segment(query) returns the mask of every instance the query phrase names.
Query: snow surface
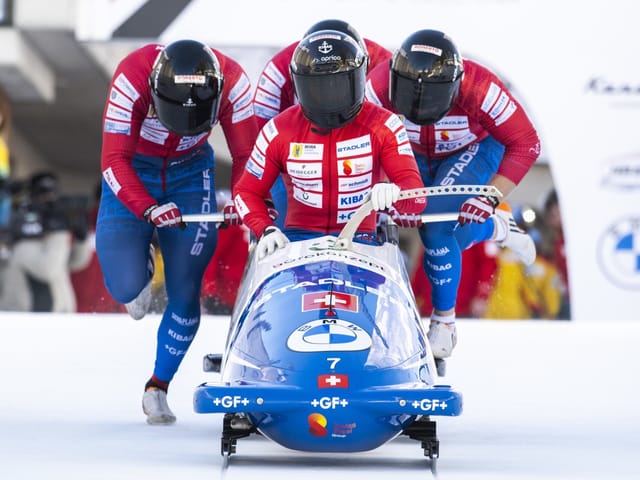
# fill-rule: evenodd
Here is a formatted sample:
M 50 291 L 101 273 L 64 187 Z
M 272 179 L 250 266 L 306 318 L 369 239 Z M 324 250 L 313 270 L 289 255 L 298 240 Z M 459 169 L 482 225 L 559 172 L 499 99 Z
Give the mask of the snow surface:
M 400 474 L 402 479 L 541 479 L 640 478 L 638 455 L 640 448 L 640 322 L 459 321 L 459 345 L 447 365 L 448 373 L 441 383 L 451 384 L 464 395 L 464 413 L 458 417 L 441 417 L 438 421 L 441 456 L 433 472 L 418 443 L 403 436 L 371 452 L 339 455 L 292 452 L 258 436 L 240 440 L 228 469 L 224 469 L 219 445 L 221 415 L 198 415 L 191 409 L 194 387 L 218 376 L 201 370 L 203 354 L 221 352 L 229 319 L 225 317 L 205 317 L 197 337 L 170 389 L 169 402 L 179 421 L 172 427 L 147 426 L 140 407 L 142 388 L 152 369 L 158 315 L 152 315 L 137 323 L 124 315 L 65 315 L 0 313 L 0 480 L 203 479 L 311 479 L 388 478 Z

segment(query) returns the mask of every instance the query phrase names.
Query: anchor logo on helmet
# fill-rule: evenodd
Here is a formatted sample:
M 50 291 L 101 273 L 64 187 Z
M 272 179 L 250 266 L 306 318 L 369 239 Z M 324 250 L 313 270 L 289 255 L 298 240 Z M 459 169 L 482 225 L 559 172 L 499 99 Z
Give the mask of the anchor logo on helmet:
M 333 50 L 333 46 L 330 44 L 326 42 L 326 39 L 318 48 L 318 49 L 321 53 L 326 54 L 332 51 Z

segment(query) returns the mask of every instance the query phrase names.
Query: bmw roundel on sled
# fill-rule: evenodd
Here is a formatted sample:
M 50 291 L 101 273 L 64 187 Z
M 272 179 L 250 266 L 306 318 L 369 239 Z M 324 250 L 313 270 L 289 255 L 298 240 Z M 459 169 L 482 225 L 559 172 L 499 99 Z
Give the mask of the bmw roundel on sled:
M 408 279 L 402 256 L 391 223 L 382 229 L 380 246 L 353 243 L 351 239 L 361 220 L 372 210 L 367 201 L 354 215 L 338 237 L 328 236 L 290 243 L 262 260 L 250 255 L 231 320 L 224 353 L 207 355 L 204 362 L 204 370 L 220 372 L 220 382 L 202 383 L 194 393 L 194 408 L 197 413 L 224 413 L 221 453 L 227 457 L 236 452 L 236 440 L 256 432 L 289 449 L 312 452 L 355 452 L 372 450 L 402 434 L 421 442 L 425 457 L 436 458 L 440 455 L 434 416 L 456 416 L 462 412 L 462 396 L 448 385 L 439 385 L 436 366 Z M 402 192 L 401 199 L 411 194 L 433 194 L 433 188 Z

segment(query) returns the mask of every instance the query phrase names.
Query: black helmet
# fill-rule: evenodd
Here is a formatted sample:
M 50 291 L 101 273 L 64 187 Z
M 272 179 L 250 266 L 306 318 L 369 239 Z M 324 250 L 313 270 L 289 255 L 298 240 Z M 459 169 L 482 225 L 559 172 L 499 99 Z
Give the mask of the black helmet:
M 216 120 L 223 84 L 223 76 L 217 59 L 209 47 L 199 42 L 191 40 L 180 40 L 167 45 L 157 57 L 149 78 L 154 106 L 160 122 L 170 131 L 183 136 L 190 136 L 202 133 L 211 128 Z
M 355 28 L 345 21 L 337 19 L 326 19 L 316 23 L 309 28 L 304 35 L 305 37 L 312 33 L 322 30 L 333 30 L 338 31 L 350 36 L 355 40 L 356 40 L 366 54 L 367 50 L 366 45 L 362 38 Z
M 335 30 L 322 30 L 311 34 L 303 38 L 294 51 L 290 65 L 290 69 L 297 97 L 306 118 L 314 124 L 322 128 L 329 129 L 341 127 L 351 121 L 359 112 L 364 101 L 366 74 L 366 55 L 360 46 L 351 36 Z
M 409 120 L 420 125 L 434 124 L 448 113 L 457 97 L 463 75 L 463 63 L 457 48 L 450 38 L 443 33 L 435 30 L 421 30 L 410 35 L 393 55 L 390 66 L 390 75 L 389 96 L 394 107 Z

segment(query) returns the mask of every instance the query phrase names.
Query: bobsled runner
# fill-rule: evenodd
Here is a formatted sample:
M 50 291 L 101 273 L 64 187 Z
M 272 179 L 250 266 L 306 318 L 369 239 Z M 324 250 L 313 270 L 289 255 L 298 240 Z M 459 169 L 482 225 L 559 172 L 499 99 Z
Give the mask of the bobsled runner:
M 290 243 L 262 260 L 250 255 L 231 320 L 224 353 L 204 356 L 204 370 L 220 372 L 220 381 L 203 383 L 194 392 L 194 408 L 197 413 L 224 413 L 221 454 L 227 457 L 236 452 L 237 439 L 258 433 L 288 449 L 312 452 L 355 452 L 372 450 L 402 434 L 421 442 L 425 457 L 436 458 L 440 455 L 434 416 L 458 416 L 462 410 L 462 396 L 450 386 L 438 383 L 439 377 L 423 324 L 416 307 L 402 255 L 397 243 L 397 225 L 389 224 L 380 232 L 380 245 L 367 245 L 350 241 L 357 227 L 371 210 L 370 202 L 366 202 L 354 215 L 338 237 L 328 236 Z M 424 193 L 424 189 L 402 192 L 401 198 Z

